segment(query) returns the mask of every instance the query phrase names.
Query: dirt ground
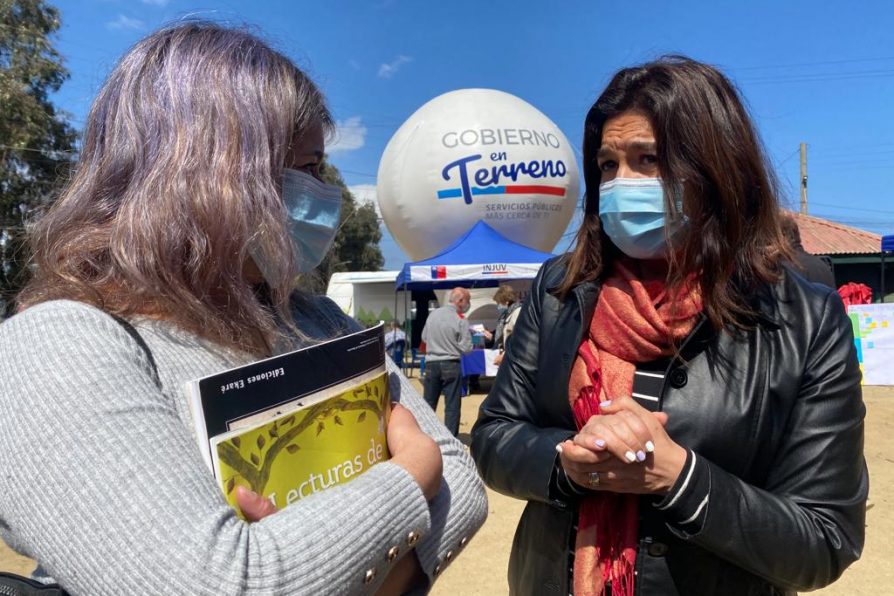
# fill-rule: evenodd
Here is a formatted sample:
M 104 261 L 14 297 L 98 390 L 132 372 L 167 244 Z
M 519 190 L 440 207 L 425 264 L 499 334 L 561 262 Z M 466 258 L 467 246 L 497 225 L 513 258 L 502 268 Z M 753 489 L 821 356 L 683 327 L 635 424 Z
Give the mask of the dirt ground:
M 867 411 L 864 451 L 870 473 L 870 498 L 872 506 L 867 513 L 866 542 L 862 558 L 845 571 L 841 579 L 829 587 L 811 593 L 823 596 L 875 596 L 892 593 L 890 586 L 894 585 L 894 566 L 890 565 L 894 536 L 894 453 L 894 387 L 864 387 L 864 395 Z M 462 595 L 467 596 L 507 594 L 506 573 L 509 551 L 516 525 L 525 503 L 488 490 L 489 504 L 489 516 L 485 524 L 454 563 L 444 571 L 431 593 L 435 596 Z M 477 409 L 484 395 L 472 395 L 464 399 L 460 436 L 466 439 L 477 414 Z
M 839 581 L 831 586 L 813 593 L 822 596 L 873 596 L 890 593 L 890 586 L 894 585 L 894 565 L 890 564 L 894 541 L 894 474 L 894 394 L 894 387 L 865 387 L 864 392 L 867 414 L 865 453 L 871 478 L 870 498 L 872 506 L 867 513 L 866 543 L 862 558 L 848 569 Z M 510 545 L 516 524 L 524 506 L 523 502 L 489 491 L 489 519 L 454 563 L 444 571 L 431 592 L 434 596 L 475 595 L 507 594 L 506 573 Z M 16 554 L 0 542 L 0 570 L 28 574 L 33 567 L 33 562 Z M 484 394 L 474 394 L 464 399 L 460 436 L 466 442 Z

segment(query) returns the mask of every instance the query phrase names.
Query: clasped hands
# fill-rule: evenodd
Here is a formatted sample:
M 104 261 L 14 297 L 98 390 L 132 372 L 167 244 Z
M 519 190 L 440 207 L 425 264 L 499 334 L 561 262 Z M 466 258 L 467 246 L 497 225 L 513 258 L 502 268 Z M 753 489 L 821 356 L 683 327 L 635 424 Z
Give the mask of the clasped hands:
M 650 412 L 637 403 L 632 397 L 625 396 L 600 403 L 601 415 L 591 417 L 584 427 L 572 438 L 557 445 L 561 464 L 567 476 L 576 484 L 585 488 L 620 493 L 645 494 L 666 494 L 675 483 L 685 464 L 687 452 L 667 435 L 665 428 L 668 418 L 665 412 Z

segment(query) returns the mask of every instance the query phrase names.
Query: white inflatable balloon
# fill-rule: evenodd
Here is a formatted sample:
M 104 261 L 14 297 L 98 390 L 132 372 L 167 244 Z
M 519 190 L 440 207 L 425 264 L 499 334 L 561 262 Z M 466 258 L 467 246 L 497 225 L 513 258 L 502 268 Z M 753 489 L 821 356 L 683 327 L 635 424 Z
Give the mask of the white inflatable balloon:
M 421 260 L 441 252 L 472 227 L 476 221 L 483 220 L 509 239 L 543 251 L 552 251 L 566 228 L 578 203 L 579 175 L 571 146 L 556 125 L 533 106 L 510 94 L 490 89 L 464 89 L 443 94 L 424 104 L 399 128 L 386 147 L 378 169 L 377 196 L 383 218 L 391 234 L 411 260 Z

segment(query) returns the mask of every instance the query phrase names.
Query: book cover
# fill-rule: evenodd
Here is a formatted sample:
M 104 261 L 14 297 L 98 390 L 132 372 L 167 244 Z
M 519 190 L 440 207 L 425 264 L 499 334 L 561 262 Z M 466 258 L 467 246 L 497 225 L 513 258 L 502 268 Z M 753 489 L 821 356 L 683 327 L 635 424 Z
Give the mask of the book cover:
M 204 458 L 231 505 L 235 505 L 235 487 L 241 484 L 267 497 L 280 508 L 337 484 L 349 481 L 373 465 L 388 458 L 385 430 L 390 409 L 390 399 L 384 352 L 382 325 L 198 379 L 187 384 L 186 389 L 196 427 L 196 434 Z

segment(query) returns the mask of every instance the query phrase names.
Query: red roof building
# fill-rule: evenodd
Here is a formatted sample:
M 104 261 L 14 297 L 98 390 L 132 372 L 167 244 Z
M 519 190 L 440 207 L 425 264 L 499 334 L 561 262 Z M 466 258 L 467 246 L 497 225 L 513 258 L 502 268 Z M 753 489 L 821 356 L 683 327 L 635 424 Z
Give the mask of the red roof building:
M 881 249 L 881 236 L 873 233 L 809 215 L 791 212 L 797 223 L 803 247 L 809 253 L 819 255 L 859 254 L 878 254 Z
M 788 212 L 797 222 L 802 244 L 805 251 L 831 261 L 837 286 L 851 282 L 864 284 L 871 289 L 874 301 L 879 302 L 891 286 L 891 279 L 894 279 L 894 263 L 890 258 L 886 263 L 881 252 L 881 236 L 870 232 L 820 218 L 795 212 Z M 888 294 L 888 301 L 894 298 L 894 294 Z

